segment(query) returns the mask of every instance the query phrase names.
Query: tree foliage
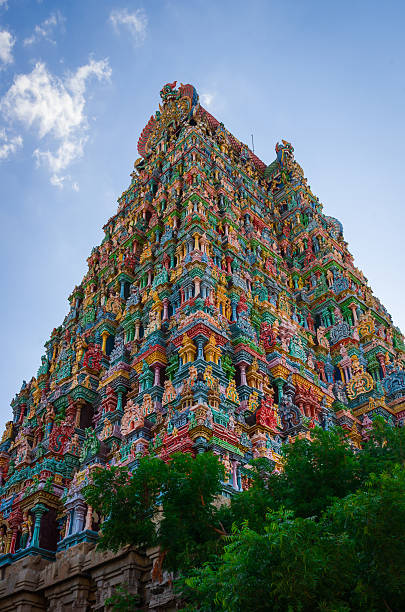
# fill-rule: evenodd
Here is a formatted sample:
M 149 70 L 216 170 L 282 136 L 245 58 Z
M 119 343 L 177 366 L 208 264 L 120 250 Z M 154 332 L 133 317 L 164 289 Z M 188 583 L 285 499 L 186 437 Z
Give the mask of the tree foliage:
M 221 490 L 221 480 L 224 474 L 224 470 L 217 457 L 210 453 L 197 455 L 195 459 L 189 454 L 176 453 L 169 463 L 165 481 L 162 484 L 161 494 L 162 516 L 158 529 L 158 537 L 160 545 L 166 553 L 165 563 L 168 568 L 175 570 L 181 568 L 187 568 L 199 563 L 205 559 L 211 550 L 215 550 L 219 535 L 225 535 L 217 518 L 217 509 L 215 503 Z
M 359 470 L 357 458 L 350 447 L 344 430 L 337 428 L 326 431 L 316 427 L 311 442 L 307 439 L 300 439 L 291 444 L 284 446 L 285 468 L 283 473 L 279 476 L 277 490 L 278 501 L 301 517 L 318 516 L 328 506 L 335 497 L 342 497 L 356 489 L 360 485 Z
M 93 475 L 93 482 L 85 490 L 86 501 L 104 517 L 99 545 L 103 549 L 117 550 L 124 545 L 129 544 L 145 547 L 160 545 L 165 559 L 165 566 L 169 569 L 180 569 L 199 562 L 204 557 L 212 544 L 215 548 L 219 533 L 223 533 L 216 517 L 215 503 L 221 489 L 221 479 L 223 475 L 223 467 L 216 456 L 210 453 L 197 455 L 195 459 L 190 454 L 176 453 L 167 464 L 159 458 L 141 458 L 135 471 L 130 472 L 127 468 L 117 467 L 96 470 Z
M 313 519 L 294 518 L 291 511 L 280 511 L 268 513 L 262 533 L 258 533 L 245 525 L 229 537 L 222 556 L 215 564 L 207 563 L 182 581 L 185 597 L 192 602 L 186 609 L 208 612 L 223 610 L 238 612 L 247 610 L 260 612 L 270 610 L 278 611 L 289 610 L 343 610 L 344 595 L 347 587 L 345 577 L 338 571 L 343 562 L 347 563 L 350 542 L 347 537 L 341 537 L 340 541 Z
M 369 438 L 365 445 L 363 450 L 357 456 L 361 470 L 361 476 L 365 481 L 371 473 L 378 474 L 391 469 L 394 464 L 405 466 L 405 427 L 400 428 L 389 426 L 382 417 L 376 417 L 373 422 L 373 426 L 369 433 Z
M 401 610 L 405 608 L 405 494 L 405 470 L 398 465 L 392 472 L 371 477 L 363 488 L 335 502 L 319 519 L 295 517 L 291 511 L 281 510 L 267 514 L 262 534 L 253 530 L 246 524 L 229 537 L 223 553 L 216 561 L 195 569 L 180 581 L 184 596 L 188 603 L 186 610 L 200 610 L 204 612 L 224 611 L 241 612 L 245 610 L 277 612 L 299 610 L 305 612 L 320 611 L 357 611 Z
M 104 549 L 110 549 L 116 551 L 121 547 L 127 544 L 135 544 L 139 546 L 152 546 L 158 543 L 155 522 L 159 509 L 159 497 L 162 485 L 166 477 L 167 467 L 165 463 L 159 459 L 154 458 L 140 459 L 137 469 L 132 473 L 126 468 L 113 466 L 105 469 L 98 469 L 93 474 L 93 483 L 88 486 L 85 492 L 86 501 L 104 518 L 99 546 Z
M 136 610 L 142 610 L 142 608 L 137 605 L 141 603 L 141 598 L 138 594 L 130 594 L 126 585 L 119 585 L 115 590 L 112 596 L 105 600 L 105 604 L 111 612 L 133 612 Z
M 405 468 L 397 463 L 388 471 L 378 475 L 372 474 L 364 487 L 357 492 L 335 502 L 325 514 L 323 523 L 329 526 L 336 535 L 344 533 L 351 539 L 355 553 L 355 570 L 353 578 L 353 604 L 358 603 L 359 609 L 372 610 L 405 610 Z M 342 573 L 347 573 L 344 564 L 341 569 Z
M 394 428 L 376 418 L 368 440 L 361 452 L 352 449 L 343 431 L 336 428 L 328 431 L 317 429 L 312 432 L 312 440 L 298 440 L 284 448 L 284 471 L 280 474 L 274 473 L 272 463 L 262 458 L 251 463 L 251 488 L 233 496 L 229 503 L 218 504 L 218 496 L 222 488 L 223 468 L 214 454 L 206 453 L 193 458 L 187 454 L 175 454 L 167 464 L 157 458 L 143 458 L 133 473 L 120 467 L 98 471 L 86 493 L 87 501 L 106 518 L 102 526 L 101 546 L 115 550 L 124 544 L 143 546 L 160 545 L 166 568 L 174 570 L 185 609 L 204 612 L 221 611 L 306 611 L 332 612 L 402 610 L 405 606 L 405 429 Z

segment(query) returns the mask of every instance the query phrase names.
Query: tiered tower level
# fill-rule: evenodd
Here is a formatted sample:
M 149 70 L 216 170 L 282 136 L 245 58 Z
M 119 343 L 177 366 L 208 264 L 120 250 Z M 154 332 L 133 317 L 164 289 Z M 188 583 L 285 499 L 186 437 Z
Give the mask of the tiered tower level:
M 26 555 L 37 554 L 52 559 L 56 551 L 96 538 L 100 519 L 84 502 L 82 491 L 96 465 L 126 465 L 135 470 L 140 456 L 157 455 L 166 460 L 177 450 L 194 454 L 212 450 L 225 465 L 224 495 L 249 487 L 251 460 L 266 456 L 280 469 L 280 446 L 299 437 L 309 437 L 315 425 L 328 429 L 335 423 L 346 429 L 353 446 L 361 448 L 375 415 L 380 414 L 395 426 L 401 425 L 405 414 L 404 339 L 385 308 L 373 294 L 362 272 L 355 267 L 338 219 L 325 215 L 294 157 L 294 148 L 286 141 L 276 145 L 276 159 L 268 167 L 200 105 L 195 87 L 173 83 L 163 86 L 160 106 L 141 133 L 130 186 L 118 200 L 118 211 L 104 226 L 105 238 L 88 259 L 88 272 L 69 297 L 70 309 L 62 324 L 53 330 L 36 377 L 25 383 L 12 402 L 13 420 L 8 422 L 0 444 L 0 564 L 8 564 Z

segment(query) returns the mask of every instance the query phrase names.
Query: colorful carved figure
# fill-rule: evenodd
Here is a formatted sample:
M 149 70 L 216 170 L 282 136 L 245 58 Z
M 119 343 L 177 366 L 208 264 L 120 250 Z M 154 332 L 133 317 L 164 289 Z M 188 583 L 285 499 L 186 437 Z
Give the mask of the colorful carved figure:
M 20 548 L 25 549 L 29 544 L 32 537 L 32 531 L 33 521 L 31 515 L 26 510 L 23 514 L 23 521 L 21 525 L 21 529 Z

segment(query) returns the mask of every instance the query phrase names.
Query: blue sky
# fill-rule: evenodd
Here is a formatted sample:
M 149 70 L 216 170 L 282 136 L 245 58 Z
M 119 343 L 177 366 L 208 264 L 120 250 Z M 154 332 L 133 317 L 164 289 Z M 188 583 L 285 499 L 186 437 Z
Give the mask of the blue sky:
M 268 164 L 275 158 L 274 145 L 281 137 L 291 142 L 313 190 L 324 204 L 325 213 L 340 218 L 356 263 L 399 326 L 405 330 L 403 241 L 405 216 L 404 209 L 404 26 L 405 6 L 403 2 L 286 0 L 280 1 L 177 0 L 121 1 L 93 0 L 0 0 L 0 229 L 1 282 L 0 425 L 10 418 L 9 403 L 24 379 L 29 380 L 39 367 L 43 344 L 67 312 L 67 297 L 86 271 L 86 258 L 103 237 L 101 227 L 116 210 L 116 200 L 128 185 L 139 134 L 156 109 L 162 84 L 175 80 L 194 83 L 206 108 L 248 145 L 253 132 L 256 154 Z

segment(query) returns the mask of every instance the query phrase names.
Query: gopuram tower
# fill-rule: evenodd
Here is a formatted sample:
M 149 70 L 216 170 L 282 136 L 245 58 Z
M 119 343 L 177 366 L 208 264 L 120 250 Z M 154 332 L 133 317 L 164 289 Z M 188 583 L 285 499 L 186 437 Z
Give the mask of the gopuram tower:
M 267 166 L 200 105 L 195 87 L 173 83 L 163 86 L 160 106 L 140 135 L 131 183 L 118 200 L 118 210 L 104 225 L 105 236 L 100 246 L 94 247 L 88 259 L 88 272 L 69 297 L 70 312 L 47 340 L 37 375 L 23 385 L 11 403 L 14 417 L 7 423 L 0 447 L 0 609 L 63 610 L 103 609 L 103 602 L 123 576 L 135 585 L 154 560 L 142 559 L 134 551 L 119 555 L 94 552 L 101 519 L 85 502 L 82 493 L 95 467 L 111 464 L 136 468 L 139 457 L 149 454 L 167 459 L 176 451 L 194 454 L 212 450 L 225 465 L 224 496 L 249 487 L 251 459 L 266 456 L 280 468 L 280 446 L 299 437 L 310 437 L 313 427 L 329 428 L 335 424 L 345 428 L 354 447 L 361 448 L 375 415 L 381 415 L 395 426 L 400 426 L 405 416 L 405 341 L 381 302 L 373 294 L 363 273 L 355 267 L 339 221 L 322 213 L 322 205 L 309 187 L 290 143 L 283 141 L 276 145 L 276 159 Z M 166 609 L 151 578 L 148 587 L 150 610 Z

